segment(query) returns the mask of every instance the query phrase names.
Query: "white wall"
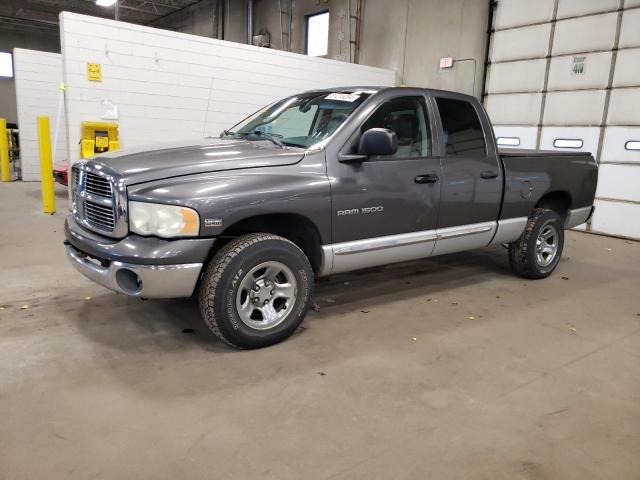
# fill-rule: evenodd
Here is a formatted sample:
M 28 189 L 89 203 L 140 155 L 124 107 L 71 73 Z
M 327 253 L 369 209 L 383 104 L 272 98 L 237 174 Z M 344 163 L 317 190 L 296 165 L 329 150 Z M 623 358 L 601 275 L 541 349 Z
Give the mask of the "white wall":
M 28 181 L 40 181 L 39 152 L 37 130 L 37 117 L 42 115 L 49 116 L 52 142 L 55 128 L 56 115 L 59 105 L 59 101 L 61 93 L 59 88 L 62 81 L 62 61 L 61 54 L 22 49 L 14 49 L 14 70 L 18 121 L 20 136 L 22 179 Z M 67 135 L 65 126 L 64 115 L 62 115 L 56 151 L 53 155 L 54 164 L 59 161 L 67 158 Z
M 102 100 L 109 99 L 118 106 L 120 138 L 123 148 L 153 142 L 216 135 L 259 108 L 287 95 L 316 88 L 356 85 L 394 85 L 396 80 L 393 71 L 250 46 L 64 12 L 61 16 L 61 40 L 66 87 L 66 105 L 70 158 L 75 160 L 79 157 L 80 123 L 85 120 L 100 120 Z M 102 64 L 102 82 L 89 82 L 86 76 L 86 62 Z

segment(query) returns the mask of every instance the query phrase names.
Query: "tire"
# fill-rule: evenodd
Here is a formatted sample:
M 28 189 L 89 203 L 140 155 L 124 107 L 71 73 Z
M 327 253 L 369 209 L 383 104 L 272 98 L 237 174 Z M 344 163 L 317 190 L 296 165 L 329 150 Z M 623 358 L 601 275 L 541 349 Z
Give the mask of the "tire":
M 281 342 L 290 336 L 302 322 L 309 308 L 313 291 L 313 271 L 305 254 L 292 242 L 276 235 L 264 233 L 253 233 L 234 239 L 220 250 L 209 263 L 200 284 L 198 301 L 203 319 L 212 332 L 222 341 L 236 348 L 260 348 Z
M 562 216 L 553 210 L 538 208 L 530 216 L 524 231 L 518 240 L 510 244 L 508 249 L 510 266 L 517 275 L 530 279 L 539 279 L 548 277 L 556 268 L 562 255 L 564 240 L 564 222 Z

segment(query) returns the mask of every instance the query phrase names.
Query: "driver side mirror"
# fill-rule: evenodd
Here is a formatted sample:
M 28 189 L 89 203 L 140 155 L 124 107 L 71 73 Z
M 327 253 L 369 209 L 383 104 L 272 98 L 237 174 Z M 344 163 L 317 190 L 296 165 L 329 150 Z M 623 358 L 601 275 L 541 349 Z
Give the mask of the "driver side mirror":
M 371 128 L 363 133 L 360 138 L 356 154 L 339 154 L 338 160 L 345 163 L 356 162 L 364 162 L 369 156 L 390 155 L 396 153 L 398 146 L 398 139 L 396 133 L 392 130 L 381 128 Z
M 391 155 L 397 152 L 398 144 L 398 139 L 396 133 L 391 130 L 383 128 L 371 128 L 363 133 L 360 139 L 358 147 L 358 154 L 368 156 L 374 156 Z

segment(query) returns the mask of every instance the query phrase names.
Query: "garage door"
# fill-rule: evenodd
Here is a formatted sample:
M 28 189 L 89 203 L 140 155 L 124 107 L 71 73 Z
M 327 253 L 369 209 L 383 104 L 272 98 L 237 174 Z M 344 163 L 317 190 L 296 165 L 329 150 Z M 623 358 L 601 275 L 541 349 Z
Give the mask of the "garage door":
M 595 214 L 589 225 L 577 228 L 602 233 L 640 239 L 640 111 L 640 0 L 500 0 L 495 8 L 484 102 L 492 119 L 499 144 L 510 147 L 592 152 L 601 165 Z

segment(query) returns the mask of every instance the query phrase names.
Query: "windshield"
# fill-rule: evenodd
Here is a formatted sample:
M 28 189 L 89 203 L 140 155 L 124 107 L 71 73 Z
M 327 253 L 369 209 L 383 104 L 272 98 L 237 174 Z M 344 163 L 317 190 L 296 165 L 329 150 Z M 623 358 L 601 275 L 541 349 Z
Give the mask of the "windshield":
M 330 136 L 366 98 L 374 92 L 369 91 L 341 92 L 319 92 L 302 94 L 286 98 L 260 110 L 236 125 L 229 130 L 222 133 L 222 137 L 242 138 L 249 140 L 270 140 L 279 145 L 287 145 L 308 148 L 320 142 Z

